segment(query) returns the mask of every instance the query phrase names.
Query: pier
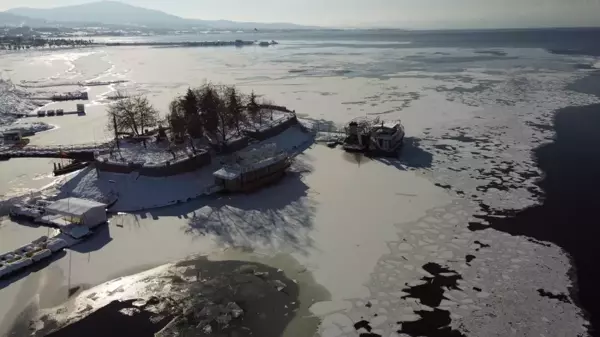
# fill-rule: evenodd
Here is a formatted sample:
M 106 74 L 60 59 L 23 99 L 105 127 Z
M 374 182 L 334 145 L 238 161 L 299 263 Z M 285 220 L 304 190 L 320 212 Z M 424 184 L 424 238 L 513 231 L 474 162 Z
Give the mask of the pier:
M 48 146 L 26 146 L 22 148 L 13 148 L 0 150 L 0 160 L 8 160 L 12 158 L 58 158 L 73 159 L 81 161 L 93 161 L 95 157 L 96 153 L 107 151 L 113 142 L 109 142 L 98 145 L 78 145 L 69 147 L 61 146 L 56 147 Z
M 40 97 L 42 96 L 37 97 L 33 97 L 30 99 L 39 100 L 50 100 L 56 102 L 64 101 L 77 100 L 88 100 L 88 93 L 86 92 L 77 91 L 73 92 L 69 92 L 62 94 L 55 94 L 50 96 Z

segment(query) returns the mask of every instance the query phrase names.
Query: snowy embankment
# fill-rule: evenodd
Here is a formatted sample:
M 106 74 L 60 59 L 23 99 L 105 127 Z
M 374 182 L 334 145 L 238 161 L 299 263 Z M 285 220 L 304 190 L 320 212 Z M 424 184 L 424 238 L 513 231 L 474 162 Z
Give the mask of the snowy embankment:
M 42 122 L 34 121 L 30 121 L 19 119 L 19 115 L 25 115 L 29 113 L 45 103 L 42 101 L 35 101 L 30 99 L 28 93 L 17 88 L 12 82 L 0 79 L 0 133 L 10 130 L 19 130 L 26 134 L 31 134 L 47 130 L 54 128 L 54 126 Z
M 185 202 L 191 199 L 210 194 L 214 185 L 213 172 L 220 168 L 220 158 L 213 158 L 213 163 L 197 171 L 169 177 L 153 177 L 141 176 L 137 173 L 125 174 L 105 172 L 98 172 L 93 168 L 89 168 L 80 172 L 60 187 L 60 197 L 71 196 L 94 200 L 102 202 L 109 202 L 117 195 L 118 200 L 110 211 L 125 211 L 130 212 L 167 206 Z M 277 136 L 251 146 L 251 148 L 273 142 L 279 149 L 295 155 L 312 144 L 313 138 L 311 134 L 305 132 L 298 126 L 293 126 Z

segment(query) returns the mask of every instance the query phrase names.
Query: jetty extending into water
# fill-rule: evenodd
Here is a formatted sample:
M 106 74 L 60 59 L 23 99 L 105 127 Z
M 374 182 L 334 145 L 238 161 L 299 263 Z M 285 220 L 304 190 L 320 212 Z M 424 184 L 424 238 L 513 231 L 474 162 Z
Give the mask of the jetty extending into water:
M 0 160 L 8 160 L 12 158 L 59 158 L 72 159 L 82 161 L 93 161 L 97 153 L 108 151 L 114 142 L 110 142 L 101 144 L 69 146 L 49 146 L 45 147 L 41 146 L 34 146 L 28 145 L 21 148 L 11 148 L 3 150 L 0 150 Z

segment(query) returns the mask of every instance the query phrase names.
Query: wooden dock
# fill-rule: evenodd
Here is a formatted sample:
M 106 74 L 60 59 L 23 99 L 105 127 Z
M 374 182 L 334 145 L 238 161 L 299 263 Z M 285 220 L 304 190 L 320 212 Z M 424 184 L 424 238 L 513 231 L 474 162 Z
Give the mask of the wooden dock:
M 22 148 L 16 148 L 0 150 L 0 160 L 8 160 L 12 158 L 58 158 L 73 159 L 81 161 L 93 161 L 97 152 L 103 152 L 108 150 L 113 142 L 109 142 L 98 145 L 80 145 L 68 147 L 57 147 L 26 146 Z

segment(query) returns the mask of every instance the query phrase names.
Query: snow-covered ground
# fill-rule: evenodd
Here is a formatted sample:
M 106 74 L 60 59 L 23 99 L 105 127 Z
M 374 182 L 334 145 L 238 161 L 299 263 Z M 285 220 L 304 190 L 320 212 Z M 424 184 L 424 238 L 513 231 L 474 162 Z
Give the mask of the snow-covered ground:
M 111 162 L 128 163 L 132 163 L 148 165 L 164 165 L 165 162 L 174 160 L 171 150 L 172 150 L 175 155 L 175 159 L 185 158 L 192 153 L 191 148 L 189 151 L 186 145 L 170 149 L 168 142 L 157 143 L 154 141 L 148 141 L 145 146 L 140 142 L 134 143 L 130 143 L 126 141 L 120 141 L 118 150 L 115 146 L 109 153 L 102 154 L 98 158 L 101 160 L 106 160 Z
M 137 173 L 125 174 L 105 172 L 98 172 L 91 167 L 78 173 L 60 187 L 60 196 L 72 196 L 104 202 L 110 201 L 114 196 L 118 196 L 118 201 L 111 210 L 116 211 L 133 211 L 144 210 L 183 203 L 195 198 L 209 194 L 211 189 L 214 185 L 213 173 L 221 167 L 220 159 L 216 158 L 213 163 L 194 172 L 168 177 L 151 177 L 141 176 Z M 279 150 L 282 150 L 294 155 L 311 144 L 312 136 L 304 132 L 298 126 L 294 126 L 277 136 L 251 146 L 258 147 L 264 144 L 275 144 Z M 165 153 L 157 150 L 159 154 Z M 133 157 L 127 157 L 130 161 Z M 138 147 L 127 147 L 129 149 Z M 145 161 L 147 157 L 143 157 Z

